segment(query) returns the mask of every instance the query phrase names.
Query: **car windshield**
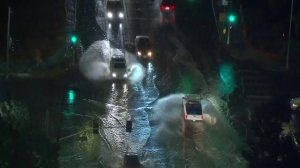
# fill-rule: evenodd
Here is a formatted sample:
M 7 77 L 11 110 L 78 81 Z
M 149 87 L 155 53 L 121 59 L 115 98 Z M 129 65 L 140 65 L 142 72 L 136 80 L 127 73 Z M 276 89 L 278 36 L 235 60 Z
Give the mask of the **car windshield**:
M 137 46 L 137 47 L 141 49 L 145 49 L 150 48 L 150 42 L 148 38 L 140 38 L 138 43 Z
M 114 63 L 114 68 L 123 69 L 125 69 L 126 68 L 126 64 L 123 62 L 118 62 Z
M 107 8 L 113 10 L 122 10 L 122 5 L 121 1 L 108 1 L 107 4 Z
M 119 57 L 114 57 L 113 60 L 115 62 L 125 62 L 125 58 L 121 56 L 122 57 L 117 58 Z
M 200 103 L 196 102 L 188 102 L 186 105 L 187 114 L 194 115 L 202 115 L 202 108 Z

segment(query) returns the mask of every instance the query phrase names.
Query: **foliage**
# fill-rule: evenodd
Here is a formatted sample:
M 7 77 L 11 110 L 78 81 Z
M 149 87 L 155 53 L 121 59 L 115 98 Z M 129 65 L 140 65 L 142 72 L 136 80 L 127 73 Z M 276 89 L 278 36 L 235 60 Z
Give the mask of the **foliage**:
M 13 101 L 8 102 L 0 102 L 0 130 L 1 134 L 0 139 L 0 162 L 1 168 L 18 167 L 38 168 L 43 167 L 49 167 L 53 168 L 58 167 L 57 160 L 57 153 L 58 149 L 56 144 L 51 142 L 40 130 L 36 128 L 32 128 L 30 123 L 32 122 L 28 111 L 25 105 L 19 102 Z
M 248 137 L 249 151 L 245 151 L 245 155 L 249 161 L 251 167 L 259 168 L 272 167 L 282 168 L 289 167 L 299 167 L 300 165 L 299 159 L 295 159 L 300 157 L 299 150 L 295 144 L 292 136 L 287 136 L 291 133 L 292 129 L 286 129 L 290 128 L 286 123 L 289 119 L 288 114 L 289 114 L 287 109 L 289 109 L 283 99 L 272 100 L 270 103 L 259 105 L 254 111 L 251 118 L 249 128 L 250 132 Z
M 284 137 L 291 136 L 295 133 L 295 129 L 293 123 L 291 122 L 287 123 L 285 122 L 283 123 L 282 124 L 282 129 L 281 136 Z
M 0 102 L 0 115 L 3 119 L 12 124 L 15 128 L 19 130 L 23 128 L 27 125 L 28 125 L 29 119 L 29 114 L 26 108 L 23 103 L 12 101 L 8 102 Z

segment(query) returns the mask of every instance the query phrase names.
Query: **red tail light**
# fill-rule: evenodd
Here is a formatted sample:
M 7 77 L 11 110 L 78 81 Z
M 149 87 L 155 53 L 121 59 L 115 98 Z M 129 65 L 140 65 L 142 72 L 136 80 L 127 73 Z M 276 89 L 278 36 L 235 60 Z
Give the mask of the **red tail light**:
M 172 12 L 173 11 L 175 10 L 175 5 L 171 5 L 170 7 Z
M 165 5 L 161 4 L 160 6 L 160 10 L 163 11 L 174 11 L 175 9 L 175 5 Z
M 163 11 L 165 10 L 165 5 L 161 4 L 160 6 L 160 10 Z

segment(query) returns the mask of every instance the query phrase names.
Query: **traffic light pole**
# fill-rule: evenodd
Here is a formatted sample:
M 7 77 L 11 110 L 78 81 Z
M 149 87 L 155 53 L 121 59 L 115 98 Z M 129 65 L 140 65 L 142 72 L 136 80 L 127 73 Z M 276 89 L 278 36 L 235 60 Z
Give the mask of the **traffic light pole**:
M 230 37 L 231 25 L 229 23 L 228 27 L 227 40 L 227 45 L 231 44 L 230 43 Z
M 75 14 L 74 12 L 75 18 L 75 31 L 77 27 L 77 0 L 75 0 L 75 10 L 74 8 Z
M 9 46 L 10 41 L 9 43 L 10 39 L 10 19 L 11 9 L 12 8 L 8 7 L 8 16 L 7 31 L 7 41 L 6 56 L 6 79 L 8 79 L 9 75 L 9 51 L 10 45 Z
M 293 13 L 293 0 L 291 0 L 291 4 L 290 17 L 289 27 L 288 42 L 287 50 L 286 59 L 286 67 L 285 67 L 287 71 L 289 68 L 289 62 L 290 48 L 291 30 L 292 23 Z

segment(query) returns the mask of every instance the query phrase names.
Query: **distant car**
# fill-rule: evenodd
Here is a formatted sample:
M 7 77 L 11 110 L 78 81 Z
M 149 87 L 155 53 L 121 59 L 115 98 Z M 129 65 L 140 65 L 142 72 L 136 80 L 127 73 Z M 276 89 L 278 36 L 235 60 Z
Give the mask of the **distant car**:
M 111 77 L 114 79 L 126 79 L 128 76 L 128 72 L 126 60 L 124 56 L 113 56 L 111 59 L 110 63 L 110 67 Z
M 198 121 L 202 121 L 203 119 L 203 113 L 202 108 L 201 99 L 199 95 L 185 95 L 182 100 L 183 100 L 183 104 L 184 118 L 186 120 Z
M 127 153 L 124 157 L 124 168 L 140 168 L 141 166 L 138 155 L 134 153 Z
M 290 103 L 291 107 L 289 107 L 293 110 L 300 110 L 300 97 L 295 98 L 291 99 Z
M 160 4 L 160 10 L 161 14 L 160 19 L 161 24 L 174 24 L 175 20 L 175 1 L 173 0 L 162 0 Z
M 123 5 L 121 0 L 107 0 L 106 5 L 106 16 L 108 23 L 108 24 L 121 23 L 123 22 L 124 18 L 124 14 Z
M 136 36 L 135 40 L 135 44 L 136 52 L 137 56 L 141 58 L 148 58 L 148 59 L 152 58 L 153 54 L 151 43 L 149 37 L 150 36 L 143 36 L 139 35 L 141 36 Z

